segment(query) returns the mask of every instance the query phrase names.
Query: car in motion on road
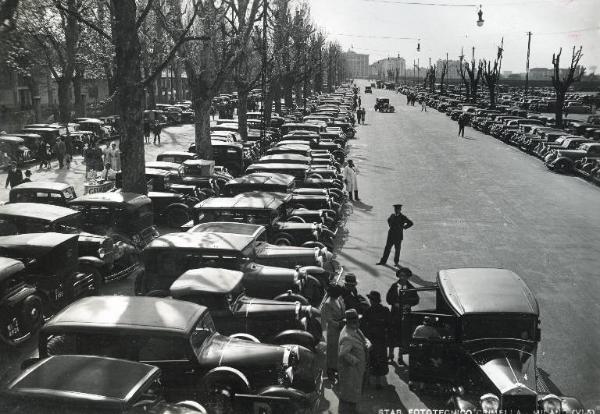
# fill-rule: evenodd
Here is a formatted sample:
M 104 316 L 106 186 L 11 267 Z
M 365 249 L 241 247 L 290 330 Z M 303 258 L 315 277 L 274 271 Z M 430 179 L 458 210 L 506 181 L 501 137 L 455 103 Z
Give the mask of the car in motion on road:
M 198 400 L 211 412 L 220 404 L 230 404 L 234 410 L 224 412 L 257 412 L 260 407 L 273 404 L 270 412 L 296 412 L 318 405 L 322 394 L 322 374 L 314 353 L 308 349 L 297 345 L 277 346 L 224 336 L 216 332 L 214 324 L 207 308 L 190 302 L 165 298 L 116 296 L 94 296 L 74 303 L 48 321 L 40 331 L 39 352 L 41 358 L 57 355 L 93 355 L 124 359 L 158 366 L 162 369 L 164 390 L 167 401 Z
M 375 111 L 384 112 L 386 113 L 395 112 L 395 107 L 391 105 L 390 104 L 389 98 L 383 97 L 378 97 L 374 106 Z
M 450 408 L 461 412 L 487 410 L 506 413 L 563 412 L 569 413 L 582 408 L 579 400 L 569 397 L 538 393 L 536 355 L 541 335 L 538 304 L 532 292 L 521 278 L 511 271 L 505 269 L 483 268 L 443 269 L 438 273 L 436 286 L 417 290 L 433 290 L 436 296 L 434 309 L 412 312 L 410 316 L 412 331 L 416 333 L 410 338 L 409 353 L 409 387 L 414 390 L 423 390 L 430 387 L 451 393 Z M 434 331 L 426 335 L 416 334 L 426 319 Z
M 140 414 L 144 413 L 159 414 L 205 414 L 206 410 L 198 403 L 193 401 L 182 401 L 178 403 L 167 403 L 163 394 L 161 372 L 158 367 L 133 361 L 86 355 L 61 355 L 46 358 L 32 365 L 9 385 L 6 390 L 0 391 L 0 412 L 7 414 L 51 414 L 55 413 L 68 414 Z

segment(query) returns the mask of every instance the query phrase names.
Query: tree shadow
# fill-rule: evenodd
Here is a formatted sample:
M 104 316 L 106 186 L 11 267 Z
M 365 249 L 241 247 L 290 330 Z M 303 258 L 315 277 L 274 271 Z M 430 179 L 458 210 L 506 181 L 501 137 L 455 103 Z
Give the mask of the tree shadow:
M 365 203 L 361 200 L 357 200 L 353 202 L 352 201 L 353 206 L 363 211 L 370 212 L 373 208 L 373 206 Z

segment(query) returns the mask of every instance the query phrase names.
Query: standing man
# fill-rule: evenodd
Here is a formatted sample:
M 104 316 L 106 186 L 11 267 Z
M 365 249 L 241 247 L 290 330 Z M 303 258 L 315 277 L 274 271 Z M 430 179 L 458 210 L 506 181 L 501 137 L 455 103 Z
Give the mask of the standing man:
M 382 258 L 376 265 L 385 265 L 389 256 L 392 246 L 396 247 L 395 248 L 394 262 L 396 267 L 398 268 L 401 249 L 401 245 L 403 238 L 403 231 L 413 226 L 413 222 L 404 215 L 402 213 L 402 204 L 394 204 L 394 213 L 388 219 L 388 223 L 389 227 L 387 239 Z
M 410 327 L 409 317 L 412 306 L 416 306 L 419 302 L 419 297 L 412 284 L 407 280 L 413 275 L 409 268 L 401 268 L 396 273 L 398 281 L 392 284 L 387 293 L 386 298 L 387 303 L 391 306 L 391 316 L 390 339 L 388 346 L 388 359 L 393 361 L 395 347 L 399 347 L 398 360 L 398 364 L 403 364 L 402 356 L 407 350 L 407 343 Z
M 62 169 L 63 167 L 64 162 L 66 154 L 66 146 L 62 138 L 58 138 L 56 141 L 54 148 L 54 151 L 58 160 L 59 165 L 59 169 Z
M 343 327 L 343 321 L 345 313 L 345 307 L 341 296 L 344 290 L 340 285 L 334 284 L 328 287 L 327 292 L 327 298 L 321 307 L 321 315 L 322 327 L 325 332 L 327 348 L 326 354 L 327 366 L 327 377 L 332 384 L 336 383 L 338 379 L 338 346 L 340 334 Z
M 366 117 L 366 110 L 363 106 L 362 109 L 361 114 L 362 124 L 364 125 Z
M 360 201 L 358 196 L 357 181 L 357 176 L 359 172 L 358 168 L 354 165 L 353 160 L 348 160 L 346 165 L 343 170 L 342 173 L 350 201 L 353 201 L 353 192 L 357 202 Z
M 458 121 L 459 128 L 458 132 L 458 136 L 460 136 L 464 137 L 464 130 L 466 123 L 466 117 L 464 113 L 459 116 Z
M 424 98 L 421 102 L 422 108 L 422 112 L 425 111 L 423 112 L 427 112 L 427 108 L 425 99 Z
M 375 379 L 375 385 L 376 389 L 381 389 L 384 383 L 385 376 L 389 371 L 386 357 L 386 353 L 388 342 L 388 334 L 390 323 L 390 312 L 388 308 L 381 304 L 381 294 L 377 291 L 371 291 L 367 296 L 370 302 L 370 308 L 365 311 L 361 323 L 361 328 L 365 335 L 372 342 L 372 347 L 369 354 L 370 368 L 370 373 Z
M 10 165 L 9 170 L 7 176 L 5 187 L 6 189 L 10 185 L 11 188 L 15 187 L 23 182 L 23 176 L 22 171 L 18 168 L 16 163 L 14 161 L 10 163 Z
M 120 151 L 117 147 L 115 142 L 113 142 L 110 148 L 108 153 L 109 155 L 109 159 L 108 161 L 111 165 L 113 170 L 118 171 L 122 170 L 121 169 L 121 155 Z
M 346 325 L 341 332 L 339 342 L 339 376 L 340 380 L 339 409 L 339 414 L 357 414 L 356 407 L 361 398 L 362 390 L 368 355 L 368 351 L 371 346 L 370 342 L 364 335 L 359 328 L 359 316 L 355 309 L 345 311 L 345 317 Z

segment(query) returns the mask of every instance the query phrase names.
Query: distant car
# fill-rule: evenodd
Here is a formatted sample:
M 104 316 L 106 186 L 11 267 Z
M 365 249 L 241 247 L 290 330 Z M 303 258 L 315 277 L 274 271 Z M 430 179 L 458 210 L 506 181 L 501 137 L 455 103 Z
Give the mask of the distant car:
M 365 86 L 364 92 L 365 94 L 367 93 L 372 94 L 372 87 L 370 86 Z
M 206 410 L 198 402 L 184 401 L 175 404 L 166 402 L 163 392 L 161 373 L 158 367 L 141 363 L 104 357 L 83 355 L 62 355 L 49 357 L 34 364 L 8 385 L 7 389 L 0 391 L 0 411 L 9 414 L 50 414 L 54 413 L 69 414 L 139 414 L 143 413 L 162 414 L 205 414 Z
M 533 294 L 522 279 L 513 272 L 505 269 L 481 268 L 443 269 L 438 273 L 436 286 L 419 290 L 433 290 L 436 296 L 434 309 L 425 311 L 414 311 L 410 313 L 409 364 L 409 385 L 412 390 L 435 390 L 450 395 L 450 410 L 479 412 L 489 410 L 508 413 L 532 413 L 571 412 L 584 409 L 575 398 L 542 393 L 538 391 L 537 382 L 538 371 L 536 364 L 538 346 L 541 336 L 538 304 Z M 412 335 L 423 323 L 425 318 L 429 319 L 429 335 Z
M 211 413 L 220 404 L 227 404 L 233 412 L 245 412 L 249 406 L 255 412 L 266 405 L 273 413 L 294 413 L 317 406 L 322 396 L 322 372 L 314 353 L 305 347 L 294 345 L 285 346 L 269 345 L 218 334 L 207 308 L 190 302 L 156 297 L 98 296 L 83 299 L 69 306 L 46 323 L 40 331 L 39 354 L 41 358 L 57 355 L 94 355 L 125 359 L 159 366 L 163 372 L 163 388 L 167 401 L 179 401 L 189 399 L 202 402 Z
M 377 99 L 376 97 L 376 102 L 374 107 L 375 111 L 384 112 L 386 113 L 395 112 L 395 110 L 394 106 L 390 105 L 390 101 L 389 98 L 383 97 L 378 97 Z

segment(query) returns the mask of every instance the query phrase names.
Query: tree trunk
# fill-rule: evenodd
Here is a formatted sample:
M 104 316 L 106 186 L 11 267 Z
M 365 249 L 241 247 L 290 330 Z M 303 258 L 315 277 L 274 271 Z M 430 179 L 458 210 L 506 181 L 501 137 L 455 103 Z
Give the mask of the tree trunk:
M 560 90 L 556 91 L 556 96 L 555 119 L 555 123 L 557 128 L 561 128 L 563 125 L 563 106 L 564 104 L 566 91 L 564 92 Z
M 134 29 L 136 22 L 136 0 L 111 0 L 112 8 L 114 13 L 113 38 L 113 43 L 115 47 L 115 82 L 119 98 L 119 109 L 121 132 L 120 148 L 122 160 L 122 185 L 123 191 L 143 194 L 147 194 L 147 186 L 145 176 L 145 161 L 142 119 L 143 88 L 141 84 L 141 75 L 139 66 L 140 58 L 140 45 L 137 33 Z
M 202 159 L 209 160 L 213 160 L 213 153 L 210 135 L 210 115 L 211 97 L 204 96 L 196 90 L 193 89 L 198 86 L 192 84 L 192 105 L 195 112 L 194 120 L 195 124 L 195 138 L 196 152 L 200 157 Z
M 493 85 L 488 86 L 489 93 L 490 107 L 491 109 L 495 109 L 496 105 L 496 101 L 495 90 L 496 85 L 495 84 Z
M 275 104 L 275 111 L 279 114 L 281 114 L 281 88 L 279 80 L 279 78 L 277 78 L 272 80 L 270 97 L 271 97 Z M 269 107 L 267 104 L 265 110 Z
M 287 74 L 283 77 L 282 84 L 283 96 L 285 104 L 285 106 L 289 108 L 292 107 L 293 102 L 292 93 L 292 82 L 289 74 Z
M 265 107 L 263 109 L 263 116 L 265 120 L 266 125 L 269 125 L 270 123 L 272 113 L 273 103 L 273 96 L 270 88 L 266 91 L 267 92 L 263 91 L 264 95 L 264 103 Z M 280 114 L 280 111 L 276 113 Z
M 77 72 L 72 81 L 73 85 L 74 104 L 76 117 L 84 117 L 85 115 L 84 100 L 82 94 L 83 74 Z
M 248 87 L 238 87 L 238 121 L 239 131 L 241 135 L 243 140 L 247 140 L 247 130 L 248 132 L 247 123 L 247 116 L 248 94 Z
M 61 77 L 56 79 L 57 85 L 57 90 L 59 109 L 59 117 L 58 121 L 62 123 L 66 123 L 70 121 L 71 103 L 71 92 L 70 87 L 71 81 L 69 78 Z

